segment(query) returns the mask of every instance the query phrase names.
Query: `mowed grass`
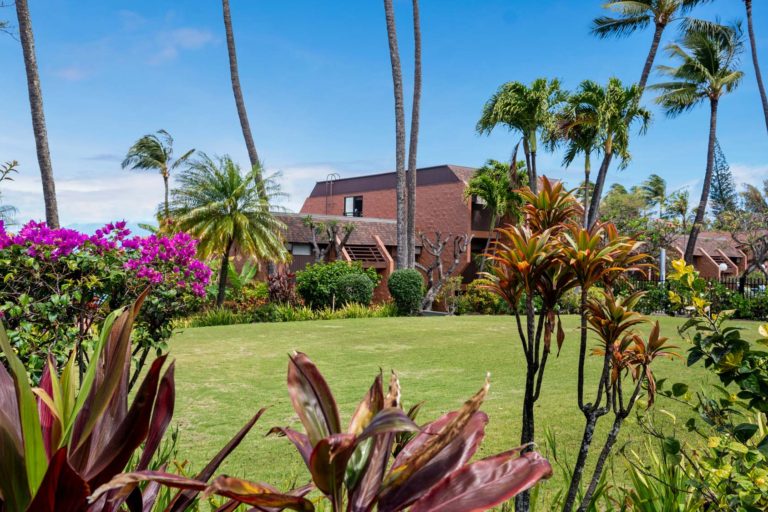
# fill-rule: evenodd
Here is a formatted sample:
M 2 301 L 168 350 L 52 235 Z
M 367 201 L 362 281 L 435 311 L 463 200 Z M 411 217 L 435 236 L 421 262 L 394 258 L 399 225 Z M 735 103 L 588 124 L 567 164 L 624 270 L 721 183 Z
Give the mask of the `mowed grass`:
M 264 435 L 273 425 L 301 428 L 291 406 L 286 387 L 287 354 L 295 350 L 306 352 L 322 371 L 337 398 L 344 425 L 380 369 L 398 371 L 405 407 L 424 401 L 419 420 L 430 420 L 458 407 L 482 385 L 486 372 L 491 372 L 491 390 L 482 410 L 491 417 L 479 457 L 518 446 L 525 367 L 513 317 L 463 316 L 453 317 L 364 319 L 244 325 L 187 329 L 174 335 L 170 345 L 171 356 L 175 358 L 177 399 L 174 420 L 180 429 L 179 458 L 191 460 L 194 468 L 201 468 L 260 407 L 270 407 L 236 451 L 228 459 L 219 472 L 270 483 L 285 488 L 295 479 L 303 483 L 308 477 L 300 458 L 287 439 Z M 555 433 L 559 450 L 566 450 L 573 461 L 585 421 L 576 404 L 576 379 L 578 344 L 578 317 L 563 317 L 567 337 L 560 356 L 549 358 L 542 394 L 536 408 L 537 439 L 543 444 L 545 428 Z M 655 362 L 656 379 L 668 378 L 670 382 L 686 382 L 695 390 L 716 379 L 701 367 L 687 368 L 683 359 Z M 688 345 L 677 334 L 680 319 L 659 316 L 663 331 L 684 357 Z M 642 449 L 642 435 L 632 416 L 622 432 L 618 446 L 628 443 Z M 677 403 L 661 398 L 654 408 L 674 414 L 680 427 L 688 419 L 687 411 Z M 599 370 L 600 359 L 593 356 L 588 361 L 586 390 L 592 395 Z M 743 322 L 746 338 L 755 339 L 757 323 Z M 596 442 L 600 442 L 613 417 L 604 417 Z M 561 484 L 555 479 L 546 485 L 547 493 Z

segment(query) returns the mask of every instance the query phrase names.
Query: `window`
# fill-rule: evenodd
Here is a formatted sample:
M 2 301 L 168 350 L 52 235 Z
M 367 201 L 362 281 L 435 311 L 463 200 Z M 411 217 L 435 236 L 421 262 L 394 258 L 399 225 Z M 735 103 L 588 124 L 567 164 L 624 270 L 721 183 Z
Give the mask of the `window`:
M 345 197 L 344 204 L 344 215 L 354 217 L 362 217 L 363 209 L 363 196 L 349 196 Z
M 311 248 L 310 244 L 292 244 L 291 251 L 292 255 L 297 256 L 311 256 Z

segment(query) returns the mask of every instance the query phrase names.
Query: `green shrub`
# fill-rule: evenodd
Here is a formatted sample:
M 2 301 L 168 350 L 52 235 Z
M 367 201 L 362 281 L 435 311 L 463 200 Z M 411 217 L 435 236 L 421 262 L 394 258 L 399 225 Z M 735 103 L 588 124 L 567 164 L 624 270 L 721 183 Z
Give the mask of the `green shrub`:
M 217 308 L 211 309 L 190 318 L 186 325 L 189 327 L 207 327 L 251 323 L 251 315 L 237 312 L 224 308 Z
M 296 273 L 296 290 L 307 305 L 314 309 L 322 309 L 326 307 L 333 307 L 336 303 L 343 304 L 340 300 L 339 280 L 344 276 L 351 275 L 363 275 L 368 277 L 375 287 L 380 279 L 374 268 L 364 269 L 359 262 L 351 262 L 337 261 L 329 263 L 318 263 L 309 265 L 303 270 Z
M 476 279 L 468 284 L 465 293 L 460 299 L 458 307 L 459 314 L 480 314 L 491 315 L 495 314 L 508 313 L 509 309 L 503 299 L 484 287 L 491 282 L 486 279 Z
M 404 315 L 411 315 L 419 311 L 424 291 L 424 281 L 420 272 L 413 269 L 399 269 L 391 274 L 387 283 L 389 291 L 393 299 L 399 314 Z
M 366 274 L 349 274 L 340 277 L 337 282 L 337 289 L 338 293 L 336 303 L 341 305 L 356 304 L 369 306 L 373 298 L 374 286 L 373 282 Z

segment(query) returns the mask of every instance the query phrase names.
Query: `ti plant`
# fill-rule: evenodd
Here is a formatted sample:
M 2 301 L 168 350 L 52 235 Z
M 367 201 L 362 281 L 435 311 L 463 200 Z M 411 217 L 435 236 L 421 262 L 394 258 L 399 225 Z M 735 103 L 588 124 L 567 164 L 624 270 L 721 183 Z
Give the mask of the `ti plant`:
M 118 491 L 116 496 L 122 496 L 139 482 L 150 481 L 169 486 L 220 494 L 232 499 L 219 510 L 233 510 L 240 504 L 251 505 L 256 511 L 289 509 L 304 511 L 314 511 L 314 503 L 302 497 L 312 488 L 319 490 L 335 512 L 402 511 L 407 509 L 413 512 L 465 512 L 486 510 L 503 502 L 552 474 L 550 464 L 535 451 L 520 455 L 522 447 L 469 463 L 480 445 L 488 419 L 479 409 L 488 391 L 488 382 L 460 408 L 419 429 L 413 420 L 419 407 L 413 407 L 407 415 L 401 407 L 399 381 L 393 373 L 386 394 L 381 375 L 377 376 L 354 413 L 347 428 L 343 429 L 337 405 L 328 385 L 316 366 L 305 354 L 297 353 L 290 357 L 288 371 L 288 388 L 292 403 L 306 432 L 280 427 L 273 428 L 270 433 L 286 436 L 298 450 L 306 464 L 312 479 L 312 484 L 282 495 L 269 486 L 228 477 L 218 477 L 211 485 L 160 472 L 143 471 L 120 475 L 95 493 Z
M 165 355 L 156 359 L 144 377 L 132 401 L 127 398 L 131 356 L 131 327 L 146 293 L 132 307 L 112 313 L 106 320 L 91 356 L 91 362 L 78 389 L 78 372 L 74 352 L 60 372 L 50 358 L 38 388 L 31 387 L 28 373 L 10 345 L 4 329 L 0 324 L 0 346 L 10 369 L 10 373 L 0 363 L 0 511 L 49 511 L 64 512 L 90 510 L 112 511 L 120 509 L 124 501 L 103 499 L 89 505 L 87 499 L 92 490 L 122 471 L 136 450 L 144 444 L 136 468 L 145 468 L 153 457 L 170 421 L 174 404 L 174 367 L 172 362 L 163 373 Z M 134 501 L 152 503 L 154 497 L 151 489 L 142 497 L 138 491 L 130 497 Z

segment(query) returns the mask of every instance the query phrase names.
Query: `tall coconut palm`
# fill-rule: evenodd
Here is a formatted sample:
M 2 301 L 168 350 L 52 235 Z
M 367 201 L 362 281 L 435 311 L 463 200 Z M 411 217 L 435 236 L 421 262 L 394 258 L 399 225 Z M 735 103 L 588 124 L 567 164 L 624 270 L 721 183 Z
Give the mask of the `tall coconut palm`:
M 684 17 L 694 6 L 710 0 L 610 0 L 604 4 L 604 8 L 610 10 L 613 15 L 597 17 L 593 22 L 591 32 L 600 38 L 617 37 L 625 37 L 652 24 L 654 28 L 654 34 L 648 54 L 645 61 L 638 86 L 641 92 L 645 89 L 664 31 L 669 24 Z
M 522 199 L 511 184 L 512 178 L 509 164 L 489 159 L 484 166 L 478 169 L 468 183 L 463 194 L 468 201 L 478 197 L 485 204 L 485 208 L 490 214 L 488 230 L 488 236 L 485 247 L 484 254 L 488 254 L 494 230 L 498 227 L 499 221 L 506 217 L 515 217 L 519 215 Z M 478 272 L 484 272 L 486 261 L 483 257 Z
M 18 0 L 15 2 L 19 28 L 19 34 L 22 48 L 27 80 L 28 92 L 37 155 L 41 176 L 45 206 L 46 222 L 50 227 L 59 228 L 59 220 L 54 178 L 47 133 L 43 104 L 43 99 L 36 57 L 34 39 L 31 20 L 27 0 Z
M 566 97 L 557 79 L 549 80 L 540 78 L 533 81 L 530 86 L 517 82 L 504 83 L 484 105 L 481 117 L 476 126 L 476 130 L 480 133 L 490 134 L 499 124 L 522 134 L 523 148 L 530 187 L 535 193 L 537 184 L 537 167 L 536 158 L 538 147 L 538 141 L 543 132 L 551 128 L 554 121 L 554 114 Z
M 228 155 L 214 160 L 202 153 L 178 177 L 178 188 L 172 190 L 171 215 L 180 229 L 199 239 L 198 251 L 202 258 L 219 257 L 221 261 L 218 284 L 217 305 L 221 306 L 225 297 L 230 256 L 235 246 L 243 255 L 269 261 L 285 261 L 287 257 L 281 234 L 284 225 L 270 212 L 270 199 L 277 191 L 276 185 L 271 180 L 262 178 L 262 170 L 258 167 L 244 174 Z M 265 195 L 260 190 L 260 184 L 264 185 Z
M 262 168 L 256 148 L 249 121 L 240 82 L 236 48 L 235 44 L 229 0 L 222 0 L 222 5 L 230 71 L 230 77 L 238 115 L 245 143 L 252 169 L 260 173 Z M 261 178 L 257 176 L 258 186 L 261 194 L 265 195 L 266 191 L 265 187 L 261 185 Z
M 396 232 L 398 248 L 397 253 L 397 268 L 407 268 L 408 262 L 407 196 L 407 185 L 405 165 L 405 125 L 402 72 L 397 39 L 395 15 L 392 0 L 384 0 L 384 5 L 392 75 L 395 106 L 396 155 L 396 219 L 397 223 Z
M 589 204 L 587 220 L 587 225 L 592 226 L 596 222 L 606 177 L 614 156 L 620 158 L 620 168 L 626 166 L 630 160 L 629 145 L 632 124 L 639 123 L 639 133 L 644 134 L 650 122 L 650 112 L 638 104 L 642 93 L 638 85 L 624 86 L 618 78 L 612 77 L 606 86 L 602 86 L 591 80 L 583 81 L 572 96 L 571 101 L 574 115 L 570 125 L 580 129 L 596 131 L 599 144 L 599 150 L 603 156 Z
M 415 268 L 416 224 L 417 153 L 419 128 L 422 82 L 420 13 L 418 0 L 412 0 L 414 33 L 414 83 L 412 107 L 410 137 L 408 154 L 407 217 L 407 244 L 408 268 Z
M 691 228 L 684 256 L 686 262 L 691 263 L 697 240 L 705 216 L 713 174 L 715 149 L 717 133 L 717 119 L 719 102 L 723 96 L 735 90 L 743 78 L 743 73 L 737 69 L 739 56 L 743 48 L 742 32 L 740 26 L 734 24 L 719 31 L 688 29 L 681 42 L 668 45 L 667 50 L 671 58 L 679 62 L 678 66 L 658 66 L 659 71 L 670 80 L 651 86 L 660 93 L 656 100 L 665 110 L 668 116 L 674 117 L 690 110 L 708 100 L 710 108 L 709 133 L 705 173 L 702 191 L 694 222 Z
M 753 27 L 752 4 L 752 0 L 744 0 L 746 10 L 747 26 L 751 50 L 751 54 L 757 82 L 758 88 L 760 93 L 766 128 L 768 131 L 768 98 L 762 77 L 761 71 L 759 65 L 757 53 L 757 45 Z
M 659 210 L 659 218 L 663 217 L 663 210 L 666 199 L 666 181 L 660 176 L 656 174 L 652 174 L 641 184 L 640 189 L 642 194 L 650 206 L 658 206 Z
M 173 137 L 166 131 L 161 129 L 154 134 L 148 134 L 138 139 L 128 151 L 121 165 L 123 169 L 130 168 L 136 170 L 157 170 L 163 179 L 164 187 L 164 206 L 163 211 L 165 220 L 169 218 L 169 182 L 171 173 L 185 163 L 195 151 L 195 149 L 189 150 L 177 159 L 173 160 Z

